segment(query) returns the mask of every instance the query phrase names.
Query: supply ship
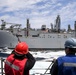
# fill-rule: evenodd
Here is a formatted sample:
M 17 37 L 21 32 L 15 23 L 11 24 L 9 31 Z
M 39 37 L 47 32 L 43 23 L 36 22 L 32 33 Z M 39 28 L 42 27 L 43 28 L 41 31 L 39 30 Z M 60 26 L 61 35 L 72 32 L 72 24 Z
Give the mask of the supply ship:
M 46 25 L 42 25 L 40 29 L 31 28 L 30 23 L 28 18 L 26 21 L 26 26 L 25 28 L 21 28 L 21 24 L 10 23 L 6 22 L 3 20 L 1 20 L 2 22 L 0 30 L 0 47 L 3 47 L 14 48 L 15 46 L 18 42 L 19 41 L 25 41 L 28 45 L 30 50 L 59 50 L 64 49 L 64 45 L 65 41 L 69 38 L 76 38 L 76 21 L 75 21 L 73 30 L 70 25 L 68 25 L 68 29 L 67 30 L 65 29 L 61 29 L 61 22 L 60 15 L 57 15 L 55 22 L 55 24 L 52 24 L 51 22 L 50 28 L 47 28 Z M 7 25 L 10 24 L 10 27 L 8 28 L 6 28 L 6 24 Z

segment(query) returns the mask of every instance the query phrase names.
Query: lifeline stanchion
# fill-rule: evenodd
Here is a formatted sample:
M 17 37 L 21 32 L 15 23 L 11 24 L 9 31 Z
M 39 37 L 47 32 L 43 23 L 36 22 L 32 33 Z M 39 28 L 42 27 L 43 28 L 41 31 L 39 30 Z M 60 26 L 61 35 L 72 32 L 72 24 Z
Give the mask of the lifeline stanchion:
M 4 59 L 2 57 L 1 60 L 1 71 L 2 75 L 3 75 L 3 63 Z

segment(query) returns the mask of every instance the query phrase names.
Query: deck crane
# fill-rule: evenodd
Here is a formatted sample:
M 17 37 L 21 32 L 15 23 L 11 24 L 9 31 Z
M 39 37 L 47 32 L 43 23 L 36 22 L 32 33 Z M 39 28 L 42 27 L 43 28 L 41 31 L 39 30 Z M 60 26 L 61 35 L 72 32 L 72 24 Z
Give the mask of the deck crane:
M 0 20 L 2 21 L 1 28 L 1 30 L 5 30 L 7 24 L 10 24 L 10 29 L 12 33 L 14 27 L 16 27 L 18 30 L 19 32 L 21 24 L 11 23 L 5 22 L 4 20 Z

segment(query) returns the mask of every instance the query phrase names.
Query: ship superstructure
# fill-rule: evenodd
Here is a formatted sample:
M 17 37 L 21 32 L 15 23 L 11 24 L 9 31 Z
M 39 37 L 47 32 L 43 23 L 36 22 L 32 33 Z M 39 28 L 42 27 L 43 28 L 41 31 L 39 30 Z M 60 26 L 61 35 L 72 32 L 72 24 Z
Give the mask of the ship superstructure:
M 61 22 L 60 15 L 58 15 L 55 21 L 55 22 L 54 26 L 51 22 L 51 27 L 50 28 L 46 28 L 46 25 L 42 25 L 41 28 L 42 29 L 34 29 L 30 27 L 30 24 L 29 19 L 27 19 L 26 26 L 27 27 L 22 29 L 20 28 L 21 24 L 17 24 L 4 22 L 4 21 L 3 19 L 2 23 L 1 27 L 2 25 L 1 30 L 3 30 L 10 31 L 13 35 L 18 37 L 20 40 L 20 41 L 24 41 L 28 44 L 30 49 L 64 49 L 64 44 L 66 39 L 69 38 L 75 38 L 76 36 L 76 22 L 75 20 L 74 29 L 71 29 L 70 25 L 68 25 L 68 27 L 67 31 L 64 29 L 61 30 L 60 26 L 61 28 Z M 5 29 L 6 24 L 13 24 L 9 27 L 11 28 Z

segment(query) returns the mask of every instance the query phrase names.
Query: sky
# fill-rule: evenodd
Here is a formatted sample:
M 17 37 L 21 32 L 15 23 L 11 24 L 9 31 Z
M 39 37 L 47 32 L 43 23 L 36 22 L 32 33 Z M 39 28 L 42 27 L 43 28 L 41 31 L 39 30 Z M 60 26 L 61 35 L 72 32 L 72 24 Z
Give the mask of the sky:
M 46 25 L 47 28 L 51 28 L 51 24 L 52 22 L 54 26 L 55 24 L 55 20 L 58 14 L 59 16 L 60 14 L 61 22 L 61 29 L 67 28 L 68 26 L 68 24 L 70 24 L 72 29 L 74 28 L 74 24 L 76 20 L 76 0 L 0 0 L 0 25 L 2 24 L 1 20 L 5 20 L 5 22 L 10 23 L 14 23 L 23 25 L 20 27 L 26 27 L 26 21 L 28 17 L 31 27 L 32 28 L 41 28 L 42 25 Z M 9 24 L 6 26 L 10 26 Z

